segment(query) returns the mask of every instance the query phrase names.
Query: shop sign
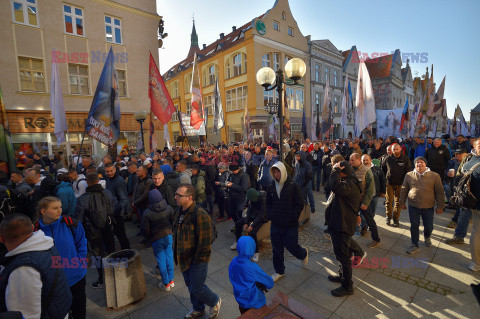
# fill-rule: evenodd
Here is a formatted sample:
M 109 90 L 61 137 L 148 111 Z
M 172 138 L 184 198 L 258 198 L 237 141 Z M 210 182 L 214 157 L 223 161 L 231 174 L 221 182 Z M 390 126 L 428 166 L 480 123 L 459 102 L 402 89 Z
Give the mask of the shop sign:
M 37 117 L 33 117 L 26 116 L 24 119 L 24 129 L 39 129 L 54 128 L 54 119 L 51 117 L 45 117 L 41 116 Z M 85 129 L 86 118 L 80 119 L 82 118 L 67 118 L 68 129 Z

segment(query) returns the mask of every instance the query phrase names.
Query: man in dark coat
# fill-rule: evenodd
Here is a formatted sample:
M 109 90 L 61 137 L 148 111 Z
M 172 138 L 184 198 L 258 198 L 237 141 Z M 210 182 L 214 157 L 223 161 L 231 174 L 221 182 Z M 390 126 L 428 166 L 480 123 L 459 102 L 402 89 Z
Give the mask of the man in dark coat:
M 277 162 L 270 170 L 273 180 L 268 189 L 266 203 L 268 216 L 271 221 L 271 239 L 273 254 L 273 261 L 275 272 L 272 276 L 273 280 L 276 281 L 283 277 L 285 272 L 284 257 L 284 248 L 286 248 L 293 256 L 302 261 L 304 267 L 308 262 L 308 250 L 301 247 L 298 243 L 298 220 L 304 207 L 302 192 L 299 185 L 288 175 L 285 165 L 281 162 Z
M 229 216 L 236 222 L 242 217 L 242 213 L 243 209 L 246 199 L 246 193 L 250 186 L 249 178 L 247 174 L 236 164 L 231 164 L 230 169 L 231 173 L 226 184 L 227 190 L 229 197 L 229 209 L 228 207 Z
M 430 148 L 428 148 L 425 154 L 425 158 L 427 159 L 427 165 L 429 169 L 439 174 L 441 178 L 443 184 L 445 177 L 445 172 L 447 168 L 448 164 L 451 159 L 450 152 L 446 146 L 442 144 L 442 139 L 436 138 L 433 142 L 433 146 Z
M 174 209 L 177 207 L 176 202 L 174 197 L 174 193 L 170 186 L 167 183 L 165 179 L 165 175 L 161 169 L 154 169 L 152 175 L 153 182 L 150 188 L 150 190 L 155 188 L 155 189 L 159 190 L 162 196 L 162 198 L 166 200 L 167 204 L 173 208 Z
M 326 222 L 331 238 L 335 255 L 341 266 L 339 276 L 329 276 L 328 279 L 333 282 L 341 283 L 340 287 L 331 291 L 332 296 L 340 297 L 353 294 L 352 267 L 352 255 L 355 256 L 355 263 L 360 264 L 366 254 L 362 249 L 351 237 L 354 233 L 362 198 L 360 184 L 351 165 L 347 161 L 343 161 L 334 165 L 330 175 L 328 184 L 331 189 L 332 194 L 329 198 L 325 212 L 326 216 Z

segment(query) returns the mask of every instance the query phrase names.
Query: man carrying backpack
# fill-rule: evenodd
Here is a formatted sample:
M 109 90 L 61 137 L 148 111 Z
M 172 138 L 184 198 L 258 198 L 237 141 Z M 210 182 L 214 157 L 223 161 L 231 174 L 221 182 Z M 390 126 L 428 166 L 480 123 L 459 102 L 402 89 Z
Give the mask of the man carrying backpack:
M 40 168 L 32 168 L 27 170 L 25 180 L 34 190 L 30 193 L 30 203 L 29 210 L 25 214 L 32 219 L 35 223 L 38 217 L 37 210 L 37 206 L 39 202 L 43 197 L 50 196 L 55 196 L 55 187 L 59 184 L 49 176 L 42 178 Z
M 71 169 L 70 171 L 69 169 L 68 176 L 69 178 L 72 183 L 72 187 L 76 198 L 78 198 L 83 194 L 85 193 L 87 186 L 86 180 L 85 179 L 85 175 L 81 174 L 78 174 L 76 170 L 75 169 Z
M 88 242 L 92 251 L 92 258 L 99 260 L 100 265 L 97 264 L 98 280 L 92 284 L 92 288 L 104 288 L 103 275 L 103 265 L 101 258 L 106 257 L 104 245 L 108 254 L 115 252 L 115 243 L 112 223 L 114 212 L 114 203 L 112 194 L 107 190 L 102 187 L 99 183 L 99 178 L 98 173 L 87 173 L 86 181 L 88 185 L 86 193 L 78 198 L 75 214 L 75 218 L 79 220 L 84 226 Z

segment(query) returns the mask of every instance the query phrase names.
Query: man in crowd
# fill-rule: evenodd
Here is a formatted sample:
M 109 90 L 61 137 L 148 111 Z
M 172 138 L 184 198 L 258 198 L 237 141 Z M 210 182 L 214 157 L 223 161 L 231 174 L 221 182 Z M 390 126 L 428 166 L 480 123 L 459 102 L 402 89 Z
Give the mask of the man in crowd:
M 196 197 L 195 200 L 196 204 L 200 206 L 205 210 L 207 210 L 206 193 L 206 177 L 205 172 L 201 171 L 198 165 L 194 164 L 191 168 L 192 176 L 191 178 L 192 184 L 195 188 Z
M 188 288 L 193 309 L 184 318 L 197 318 L 203 315 L 205 311 L 205 304 L 210 307 L 209 318 L 217 318 L 221 307 L 221 299 L 205 285 L 208 269 L 208 263 L 211 255 L 212 227 L 210 216 L 202 208 L 195 204 L 195 188 L 189 184 L 180 184 L 175 194 L 175 198 L 177 203 L 176 219 L 173 226 L 174 236 L 174 247 L 173 247 L 175 263 L 179 266 L 184 278 L 185 283 Z
M 432 245 L 430 237 L 433 230 L 434 208 L 437 214 L 441 214 L 445 206 L 445 200 L 443 186 L 439 175 L 431 170 L 427 167 L 427 160 L 423 157 L 417 157 L 414 162 L 415 166 L 414 171 L 407 173 L 403 182 L 399 202 L 402 208 L 406 208 L 405 203 L 408 196 L 408 210 L 411 224 L 410 228 L 412 245 L 407 251 L 410 255 L 419 251 L 419 234 L 420 216 L 423 220 L 425 244 L 428 248 Z
M 299 151 L 296 155 L 296 163 L 295 168 L 294 181 L 299 184 L 302 191 L 302 196 L 304 201 L 304 205 L 307 206 L 307 198 L 310 205 L 312 215 L 315 211 L 315 204 L 311 184 L 311 180 L 313 175 L 312 168 L 310 164 L 306 159 L 307 154 L 303 151 Z
M 259 169 L 258 170 L 258 177 L 257 182 L 260 187 L 260 189 L 265 190 L 266 190 L 272 181 L 272 178 L 270 174 L 270 169 L 278 160 L 275 158 L 273 158 L 273 152 L 271 149 L 267 149 L 269 150 L 266 150 L 264 159 L 260 165 Z
M 369 245 L 369 248 L 375 248 L 380 244 L 380 240 L 376 223 L 374 219 L 375 215 L 372 212 L 373 199 L 375 195 L 375 182 L 372 170 L 368 167 L 362 164 L 361 157 L 358 153 L 351 153 L 349 161 L 354 170 L 356 176 L 359 181 L 361 188 L 361 193 L 362 201 L 360 206 L 360 210 L 361 214 L 365 219 L 367 224 L 370 229 L 371 233 L 372 241 Z M 366 232 L 366 228 L 361 230 Z
M 127 191 L 127 187 L 124 179 L 118 175 L 115 167 L 113 163 L 109 163 L 105 165 L 105 173 L 106 187 L 112 194 L 114 198 L 114 205 L 115 203 L 114 211 L 113 230 L 120 243 L 122 249 L 130 249 L 130 243 L 125 232 L 124 217 L 129 205 L 129 200 Z
M 176 171 L 178 172 L 181 185 L 182 184 L 191 184 L 191 175 L 192 175 L 190 170 L 187 170 L 187 165 L 186 161 L 182 160 L 183 161 L 179 161 L 176 166 Z
M 25 181 L 34 189 L 30 193 L 29 203 L 30 203 L 28 212 L 23 212 L 35 222 L 38 216 L 37 211 L 37 207 L 38 203 L 43 197 L 55 195 L 55 187 L 59 184 L 54 180 L 50 176 L 42 177 L 40 170 L 40 168 L 31 168 L 26 170 Z
M 82 195 L 85 193 L 87 186 L 86 180 L 84 174 L 78 174 L 76 170 L 71 168 L 68 172 L 68 176 L 71 182 L 72 182 L 72 186 L 75 196 L 77 199 Z
M 137 209 L 141 217 L 143 212 L 148 206 L 148 193 L 153 183 L 152 180 L 148 174 L 148 169 L 143 166 L 137 169 L 138 181 L 136 187 L 133 194 L 133 204 Z
M 85 156 L 81 158 L 83 159 L 82 160 L 81 163 L 79 163 L 76 169 L 77 174 L 81 175 L 80 174 L 85 176 L 87 168 L 92 166 L 93 168 L 93 160 L 91 157 Z M 77 164 L 75 163 L 74 163 L 75 165 Z
M 433 146 L 427 149 L 425 154 L 425 158 L 427 161 L 428 168 L 432 171 L 438 173 L 443 183 L 447 166 L 451 158 L 450 152 L 446 146 L 442 144 L 442 140 L 440 138 L 436 138 L 433 142 Z
M 277 162 L 270 170 L 273 179 L 267 191 L 266 203 L 268 216 L 271 221 L 271 230 L 270 230 L 273 254 L 273 263 L 275 272 L 272 276 L 274 282 L 285 276 L 284 253 L 285 248 L 297 259 L 302 260 L 302 264 L 306 266 L 308 262 L 308 250 L 301 247 L 298 243 L 298 220 L 304 207 L 302 192 L 299 185 L 288 175 L 285 166 L 282 162 Z
M 58 252 L 54 245 L 53 239 L 47 236 L 41 231 L 33 232 L 34 227 L 31 221 L 27 216 L 20 214 L 12 214 L 4 217 L 0 225 L 0 242 L 6 246 L 8 252 L 3 262 L 4 267 L 0 274 L 0 289 L 2 298 L 0 302 L 0 312 L 13 311 L 21 312 L 22 318 L 64 318 L 68 317 L 72 301 L 72 295 L 63 269 L 52 267 L 53 256 L 58 256 Z
M 320 190 L 321 178 L 321 173 L 323 152 L 321 150 L 318 143 L 314 143 L 316 144 L 313 144 L 313 150 L 309 153 L 311 154 L 313 159 L 312 168 L 313 175 L 312 182 L 313 188 L 316 192 Z
M 370 168 L 373 174 L 375 182 L 375 195 L 372 199 L 371 207 L 373 216 L 375 216 L 377 206 L 379 197 L 385 197 L 386 189 L 386 180 L 384 174 L 379 166 L 375 166 L 372 162 L 372 158 L 368 154 L 362 155 L 362 162 L 365 166 Z
M 401 207 L 399 201 L 400 197 L 400 193 L 405 175 L 412 170 L 411 162 L 407 156 L 403 155 L 399 143 L 392 144 L 392 154 L 387 156 L 382 164 L 382 170 L 385 174 L 387 183 L 386 190 L 386 203 L 385 201 L 387 220 L 386 218 L 387 225 L 391 226 L 392 215 L 394 223 L 393 227 L 400 227 L 399 219 L 401 210 Z
M 162 170 L 158 169 L 153 171 L 152 176 L 153 183 L 151 187 L 151 189 L 155 188 L 160 191 L 161 194 L 163 199 L 165 199 L 168 205 L 175 209 L 176 207 L 176 202 L 174 197 L 174 193 L 171 188 L 166 182 L 165 180 L 165 176 Z
M 250 187 L 249 182 L 249 178 L 247 174 L 242 170 L 238 164 L 230 164 L 230 170 L 231 174 L 229 176 L 226 184 L 229 200 L 229 205 L 228 209 L 229 215 L 235 223 L 241 218 L 246 199 L 246 193 Z

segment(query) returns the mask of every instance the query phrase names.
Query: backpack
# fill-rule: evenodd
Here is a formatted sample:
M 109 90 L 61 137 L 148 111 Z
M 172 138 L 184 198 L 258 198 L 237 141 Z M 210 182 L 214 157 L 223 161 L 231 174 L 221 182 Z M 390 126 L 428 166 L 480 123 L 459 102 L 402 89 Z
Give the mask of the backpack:
M 89 200 L 89 206 L 88 204 L 89 211 L 88 218 L 91 223 L 95 228 L 99 229 L 103 229 L 110 224 L 112 220 L 111 216 L 113 213 L 112 201 L 106 192 L 102 191 L 103 192 L 94 192 L 90 195 Z
M 477 205 L 477 198 L 472 194 L 471 189 L 471 176 L 475 169 L 480 166 L 480 163 L 476 163 L 469 171 L 464 171 L 462 176 L 460 177 L 456 186 L 454 186 L 453 195 L 450 199 L 450 204 L 455 207 L 460 208 L 460 207 L 470 209 L 476 209 Z
M 79 189 L 79 183 L 82 181 L 86 181 L 86 179 L 84 178 L 82 178 L 77 181 L 74 181 L 74 183 L 76 182 L 75 187 L 77 190 L 78 193 Z
M 72 218 L 68 216 L 62 216 L 61 219 L 61 223 L 62 223 L 66 224 L 69 228 L 72 234 L 74 241 L 75 239 L 75 231 L 79 224 L 79 220 Z M 34 232 L 39 230 L 41 229 L 40 226 L 39 221 L 37 221 L 34 225 Z
M 218 239 L 218 233 L 215 226 L 212 221 L 212 219 L 210 216 L 211 232 L 211 243 L 212 245 L 217 237 Z M 198 226 L 197 219 L 197 213 L 193 214 L 192 214 L 191 218 L 193 225 L 194 223 L 196 228 Z

